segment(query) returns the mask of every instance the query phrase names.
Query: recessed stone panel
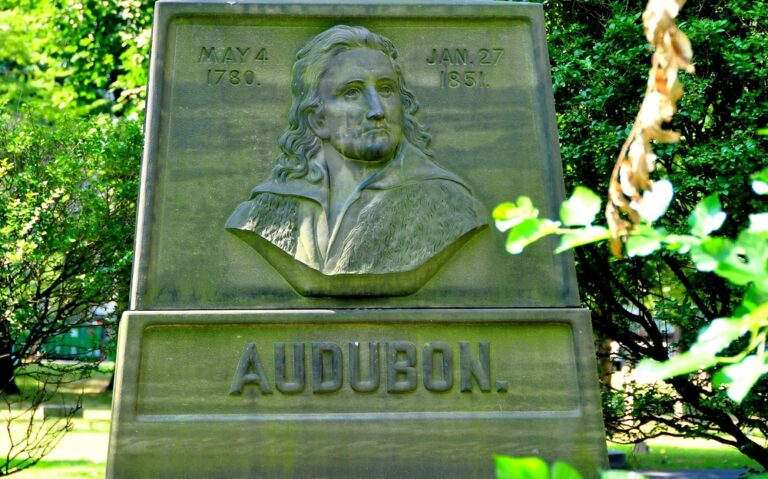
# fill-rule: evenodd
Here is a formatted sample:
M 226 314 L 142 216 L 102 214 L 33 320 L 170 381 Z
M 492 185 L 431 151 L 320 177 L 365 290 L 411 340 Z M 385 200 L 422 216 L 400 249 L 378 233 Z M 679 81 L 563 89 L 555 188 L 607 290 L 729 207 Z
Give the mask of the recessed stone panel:
M 452 251 L 439 243 L 427 262 L 415 261 L 411 272 L 375 268 L 360 286 L 360 275 L 343 268 L 325 278 L 302 262 L 285 261 L 283 250 L 255 252 L 255 247 L 224 229 L 236 207 L 248 199 L 253 188 L 266 183 L 281 154 L 278 140 L 288 126 L 292 101 L 291 78 L 297 52 L 317 35 L 337 25 L 360 26 L 393 42 L 404 79 L 420 106 L 415 117 L 431 136 L 431 160 L 447 176 L 476 199 L 479 211 L 474 226 L 489 224 L 492 207 L 521 195 L 531 196 L 544 215 L 555 216 L 563 195 L 541 6 L 536 5 L 480 2 L 469 4 L 285 4 L 264 2 L 187 4 L 180 2 L 158 2 L 157 9 L 142 202 L 133 303 L 135 309 L 315 308 L 320 307 L 539 307 L 578 306 L 571 256 L 551 254 L 552 244 L 539 244 L 520 257 L 504 253 L 504 237 L 487 227 L 466 237 Z M 402 197 L 403 204 L 394 201 L 377 216 L 379 222 L 387 211 L 406 222 L 386 232 L 393 235 L 415 225 L 449 221 L 460 213 L 455 205 L 431 208 L 423 199 Z M 433 235 L 457 235 L 474 227 L 468 223 Z M 408 263 L 413 252 L 406 249 L 398 261 Z M 365 244 L 376 243 L 377 232 Z
M 604 450 L 593 371 L 588 316 L 583 310 L 497 310 L 451 309 L 443 310 L 200 312 L 131 313 L 124 319 L 121 355 L 140 359 L 122 367 L 118 377 L 120 402 L 110 459 L 111 477 L 229 477 L 318 477 L 354 478 L 362 471 L 376 471 L 372 477 L 460 478 L 492 476 L 492 454 L 532 455 L 570 461 L 586 472 L 596 471 Z

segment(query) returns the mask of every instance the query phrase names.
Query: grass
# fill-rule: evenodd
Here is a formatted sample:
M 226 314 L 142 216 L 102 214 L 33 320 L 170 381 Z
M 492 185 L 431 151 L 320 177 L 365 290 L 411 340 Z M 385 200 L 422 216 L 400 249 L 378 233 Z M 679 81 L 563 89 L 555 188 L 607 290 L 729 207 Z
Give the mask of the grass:
M 73 419 L 73 429 L 63 436 L 61 441 L 52 452 L 43 458 L 37 465 L 12 475 L 13 479 L 103 479 L 105 475 L 108 438 L 109 434 L 112 396 L 111 391 L 105 391 L 110 379 L 111 368 L 101 368 L 91 379 L 65 384 L 51 400 L 51 404 L 75 404 L 78 397 L 82 394 L 83 417 Z M 7 450 L 8 437 L 5 431 L 0 431 L 0 451 Z M 26 421 L 12 426 L 12 432 L 16 435 L 23 434 Z M 6 418 L 4 413 L 0 410 L 0 420 L 4 426 Z M 39 411 L 36 416 L 36 423 L 42 423 Z M 28 385 L 21 380 L 19 386 L 24 389 Z
M 699 439 L 685 439 L 666 437 L 662 437 L 647 441 L 649 452 L 645 454 L 633 454 L 633 446 L 608 443 L 608 448 L 614 450 L 620 450 L 626 454 L 629 467 L 634 470 L 661 470 L 716 469 L 761 469 L 757 463 L 751 460 L 734 448 L 725 446 L 715 441 Z

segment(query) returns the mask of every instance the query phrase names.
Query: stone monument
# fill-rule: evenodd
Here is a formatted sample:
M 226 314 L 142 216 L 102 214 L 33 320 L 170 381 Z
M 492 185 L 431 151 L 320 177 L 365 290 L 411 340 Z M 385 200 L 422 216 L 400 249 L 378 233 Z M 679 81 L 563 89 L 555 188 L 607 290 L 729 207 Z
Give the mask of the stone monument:
M 488 228 L 490 210 L 498 203 L 525 193 L 554 216 L 563 192 L 541 5 L 532 4 L 432 1 L 422 4 L 391 2 L 159 1 L 156 5 L 145 145 L 131 306 L 120 324 L 119 355 L 107 478 L 493 478 L 493 453 L 567 460 L 591 478 L 606 460 L 589 315 L 579 307 L 572 257 L 552 254 L 552 245 L 539 245 L 520 257 L 504 253 L 504 236 Z

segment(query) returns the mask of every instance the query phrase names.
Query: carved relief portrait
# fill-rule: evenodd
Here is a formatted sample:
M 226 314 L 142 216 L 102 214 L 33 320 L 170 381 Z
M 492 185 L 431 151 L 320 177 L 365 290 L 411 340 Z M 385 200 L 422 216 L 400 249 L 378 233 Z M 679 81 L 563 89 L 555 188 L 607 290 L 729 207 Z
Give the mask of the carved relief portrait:
M 440 166 L 430 150 L 431 136 L 415 116 L 420 106 L 407 84 L 393 42 L 362 27 L 336 26 L 317 35 L 298 51 L 291 78 L 293 100 L 286 129 L 279 139 L 280 155 L 270 177 L 252 189 L 249 199 L 239 205 L 226 223 L 226 229 L 241 238 L 267 259 L 303 295 L 407 295 L 422 286 L 450 256 L 487 224 L 487 213 L 462 177 Z M 337 286 L 321 287 L 322 293 L 299 286 L 297 276 L 318 274 L 327 279 L 337 278 Z M 414 284 L 405 289 L 397 283 Z

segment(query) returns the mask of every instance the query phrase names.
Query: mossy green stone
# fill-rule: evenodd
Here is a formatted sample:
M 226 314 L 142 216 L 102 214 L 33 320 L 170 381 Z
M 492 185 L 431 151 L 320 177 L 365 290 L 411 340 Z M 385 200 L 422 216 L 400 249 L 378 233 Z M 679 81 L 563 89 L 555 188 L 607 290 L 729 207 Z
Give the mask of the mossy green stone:
M 555 217 L 564 195 L 541 5 L 483 1 L 373 2 L 161 1 L 156 4 L 146 134 L 131 306 L 121 323 L 107 478 L 113 479 L 198 478 L 340 479 L 365 478 L 492 478 L 494 453 L 569 461 L 590 479 L 606 459 L 589 314 L 580 307 L 571 255 L 552 255 L 554 244 L 545 242 L 516 257 L 504 252 L 504 235 L 489 227 L 491 209 L 522 194 L 533 198 L 544 216 Z

